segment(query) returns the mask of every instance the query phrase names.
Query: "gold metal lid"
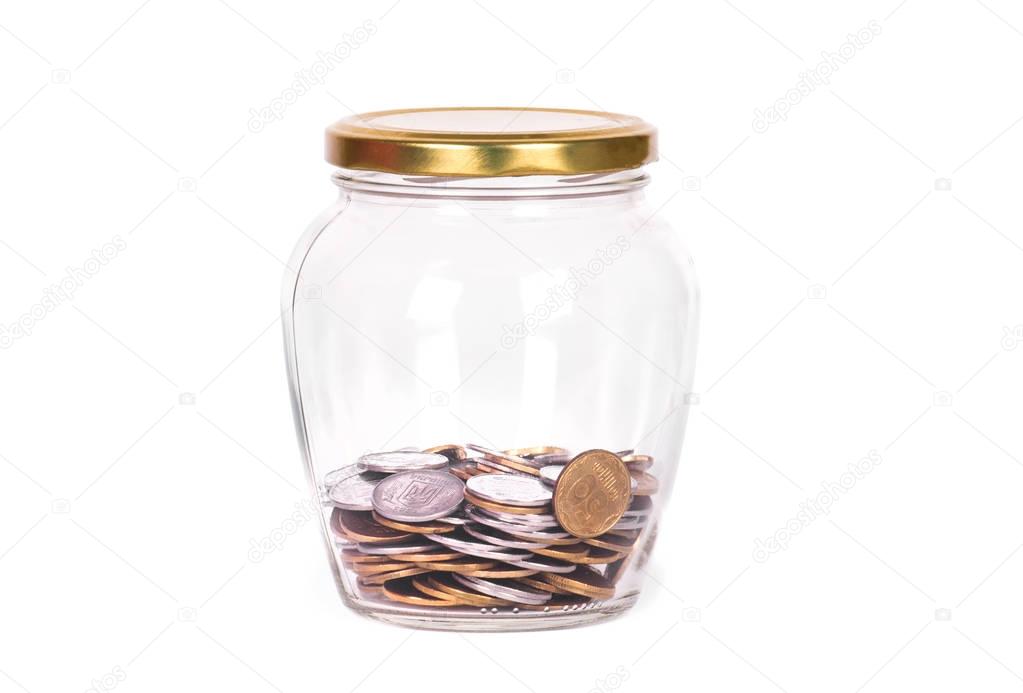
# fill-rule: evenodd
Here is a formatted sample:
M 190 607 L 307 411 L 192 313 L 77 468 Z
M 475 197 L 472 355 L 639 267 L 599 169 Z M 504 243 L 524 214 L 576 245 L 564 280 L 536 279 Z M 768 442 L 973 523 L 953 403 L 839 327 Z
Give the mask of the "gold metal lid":
M 634 116 L 585 110 L 535 108 L 482 107 L 478 108 L 429 108 L 382 111 L 352 116 L 336 122 L 327 129 L 325 157 L 328 162 L 343 168 L 379 171 L 389 173 L 457 177 L 544 175 L 566 175 L 608 172 L 635 168 L 657 159 L 656 128 Z

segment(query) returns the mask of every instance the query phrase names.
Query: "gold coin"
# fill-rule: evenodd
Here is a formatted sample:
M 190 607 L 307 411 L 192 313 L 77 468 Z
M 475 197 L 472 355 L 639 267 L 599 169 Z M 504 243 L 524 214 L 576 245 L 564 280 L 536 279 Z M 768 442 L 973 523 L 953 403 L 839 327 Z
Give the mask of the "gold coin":
M 637 486 L 633 493 L 638 496 L 649 496 L 655 494 L 659 488 L 659 483 L 657 478 L 646 472 L 642 471 L 631 471 L 632 478 L 636 480 Z
M 459 573 L 468 576 L 489 579 L 508 579 L 521 578 L 536 574 L 538 570 L 523 568 L 506 564 L 500 564 L 488 569 L 471 571 L 463 571 Z
M 391 543 L 412 537 L 410 533 L 397 530 L 382 525 L 374 521 L 370 512 L 362 511 L 354 511 L 335 509 L 339 525 L 347 537 L 355 541 L 365 543 Z
M 380 515 L 376 511 L 372 511 L 372 519 L 384 526 L 400 531 L 418 534 L 426 534 L 445 533 L 454 531 L 455 525 L 448 523 L 433 521 L 428 521 L 417 523 L 407 523 L 389 519 Z
M 403 564 L 403 569 L 373 575 L 363 576 L 359 576 L 363 583 L 370 585 L 381 585 L 389 580 L 416 575 L 428 572 L 428 570 L 414 565 L 409 568 L 407 564 Z
M 540 549 L 532 549 L 533 553 L 547 556 L 575 563 L 583 563 L 590 552 L 590 547 L 585 544 L 579 543 L 562 546 L 551 546 Z
M 416 562 L 416 565 L 433 570 L 448 572 L 463 572 L 475 570 L 485 570 L 495 566 L 496 562 L 491 560 L 464 555 L 460 555 L 458 558 L 445 560 L 432 560 Z
M 617 456 L 607 450 L 590 450 L 580 454 L 567 464 L 559 476 L 555 485 L 553 500 L 554 514 L 564 530 L 577 537 L 586 538 L 598 536 L 610 529 L 623 515 L 631 500 L 630 490 L 631 482 L 627 468 Z
M 427 582 L 436 589 L 451 595 L 461 602 L 470 605 L 484 607 L 512 605 L 512 602 L 482 594 L 466 587 L 457 582 L 447 573 L 435 573 L 427 577 Z
M 626 535 L 615 533 L 608 533 L 598 537 L 588 538 L 583 541 L 588 545 L 621 553 L 629 553 L 639 536 L 639 531 L 633 529 L 630 534 Z
M 560 589 L 573 593 L 597 599 L 609 599 L 614 596 L 615 589 L 613 584 L 595 570 L 586 566 L 579 566 L 576 570 L 568 574 L 544 573 L 542 579 Z
M 536 507 L 518 506 L 504 505 L 485 500 L 478 497 L 467 490 L 464 493 L 465 500 L 470 503 L 485 509 L 511 514 L 533 515 L 534 514 L 550 514 L 552 508 L 548 505 Z
M 440 598 L 436 595 L 427 594 L 418 589 L 412 581 L 414 578 L 407 577 L 399 579 L 389 580 L 383 584 L 383 594 L 386 598 L 402 603 L 419 606 L 440 607 L 448 607 L 458 605 L 453 597 Z

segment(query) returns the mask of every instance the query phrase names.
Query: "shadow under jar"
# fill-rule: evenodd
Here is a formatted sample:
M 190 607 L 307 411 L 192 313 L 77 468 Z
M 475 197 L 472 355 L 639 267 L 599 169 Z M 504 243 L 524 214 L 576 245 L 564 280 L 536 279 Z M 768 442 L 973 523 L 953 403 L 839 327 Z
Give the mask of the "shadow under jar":
M 292 257 L 281 300 L 286 354 L 297 431 L 339 592 L 346 605 L 369 617 L 416 627 L 464 630 L 533 630 L 584 624 L 619 614 L 634 605 L 679 461 L 691 392 L 697 325 L 697 291 L 691 259 L 678 233 L 670 229 L 645 201 L 646 165 L 656 159 L 655 130 L 635 116 L 573 110 L 474 108 L 383 111 L 344 119 L 327 130 L 327 156 L 340 197 L 305 233 Z

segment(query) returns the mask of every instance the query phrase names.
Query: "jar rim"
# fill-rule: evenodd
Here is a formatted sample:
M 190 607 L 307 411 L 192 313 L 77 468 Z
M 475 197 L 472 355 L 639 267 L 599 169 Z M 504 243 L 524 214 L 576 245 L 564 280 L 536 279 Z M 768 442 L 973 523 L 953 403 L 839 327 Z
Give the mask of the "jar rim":
M 623 114 L 575 109 L 495 107 L 447 107 L 387 110 L 349 116 L 326 128 L 325 160 L 342 168 L 404 174 L 456 177 L 487 177 L 603 173 L 637 168 L 657 159 L 656 128 L 637 117 Z

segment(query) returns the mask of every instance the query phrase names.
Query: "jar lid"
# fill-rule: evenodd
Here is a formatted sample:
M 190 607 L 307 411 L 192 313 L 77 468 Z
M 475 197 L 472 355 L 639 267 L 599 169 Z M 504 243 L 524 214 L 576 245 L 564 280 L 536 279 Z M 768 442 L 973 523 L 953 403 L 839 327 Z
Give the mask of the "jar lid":
M 382 111 L 351 116 L 335 123 L 326 130 L 326 160 L 339 167 L 392 173 L 455 177 L 548 175 L 565 175 L 608 172 L 635 168 L 657 159 L 656 129 L 638 117 L 606 112 L 563 109 L 495 107 L 431 108 Z

